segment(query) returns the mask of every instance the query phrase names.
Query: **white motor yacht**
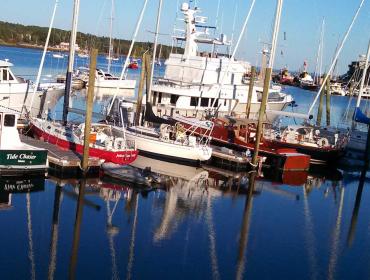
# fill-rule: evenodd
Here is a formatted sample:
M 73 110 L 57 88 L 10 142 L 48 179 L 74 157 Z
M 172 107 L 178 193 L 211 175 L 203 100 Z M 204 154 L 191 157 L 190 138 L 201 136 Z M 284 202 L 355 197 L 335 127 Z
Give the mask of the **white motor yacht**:
M 22 78 L 16 77 L 10 69 L 13 65 L 13 64 L 6 60 L 0 60 L 0 107 L 6 108 L 22 112 L 30 111 L 30 116 L 36 116 L 55 106 L 60 97 L 64 95 L 64 85 L 56 83 L 52 83 L 40 84 L 36 92 L 36 96 L 32 98 L 34 85 L 27 82 Z M 32 101 L 32 109 L 29 108 Z M 25 107 L 28 110 L 21 110 Z
M 181 8 L 186 26 L 184 33 L 174 37 L 179 42 L 185 42 L 184 54 L 171 53 L 169 57 L 165 62 L 166 68 L 164 76 L 156 80 L 152 88 L 152 95 L 150 100 L 153 104 L 154 113 L 160 116 L 165 115 L 172 116 L 176 114 L 201 118 L 210 113 L 217 111 L 219 116 L 233 114 L 240 117 L 244 117 L 248 97 L 249 83 L 244 77 L 250 70 L 250 63 L 231 59 L 226 55 L 217 55 L 215 47 L 229 47 L 230 43 L 224 34 L 220 34 L 219 38 L 211 38 L 208 33 L 210 27 L 205 25 L 206 17 L 196 16 L 200 9 L 191 9 L 188 4 L 184 3 Z M 271 88 L 267 106 L 269 110 L 282 110 L 293 100 L 291 96 L 282 92 L 277 88 Z M 257 117 L 262 97 L 263 87 L 256 84 L 253 90 L 250 118 Z M 206 44 L 213 47 L 212 53 L 200 53 L 199 44 Z M 271 121 L 274 116 L 267 116 Z
M 107 95 L 112 96 L 116 94 L 121 97 L 133 97 L 135 93 L 136 80 L 123 79 L 122 80 L 118 77 L 114 76 L 113 74 L 104 72 L 102 69 L 96 69 L 95 92 L 96 95 L 99 96 Z M 84 81 L 88 87 L 89 72 L 87 68 L 79 68 L 78 78 Z M 117 92 L 117 87 L 119 90 Z

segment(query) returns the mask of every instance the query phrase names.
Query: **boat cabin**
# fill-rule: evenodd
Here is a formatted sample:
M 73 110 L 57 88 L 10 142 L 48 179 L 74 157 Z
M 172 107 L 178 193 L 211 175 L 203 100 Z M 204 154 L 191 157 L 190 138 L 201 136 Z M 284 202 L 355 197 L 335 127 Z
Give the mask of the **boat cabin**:
M 21 142 L 17 126 L 18 114 L 12 110 L 8 109 L 1 109 L 0 112 L 0 174 L 15 174 L 19 175 L 19 172 L 38 172 L 44 173 L 47 167 L 47 150 L 43 149 L 35 148 Z
M 18 83 L 18 81 L 17 79 L 10 69 L 10 68 L 14 65 L 6 60 L 5 61 L 1 60 L 0 61 L 0 83 Z

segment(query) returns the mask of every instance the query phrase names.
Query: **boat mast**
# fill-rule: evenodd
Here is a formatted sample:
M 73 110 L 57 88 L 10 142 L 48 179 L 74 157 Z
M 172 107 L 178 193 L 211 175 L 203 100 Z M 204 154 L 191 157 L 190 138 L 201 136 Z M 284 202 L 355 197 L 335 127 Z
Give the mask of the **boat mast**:
M 370 56 L 370 39 L 369 41 L 368 48 L 366 57 L 364 69 L 361 81 L 360 86 L 359 92 L 356 104 L 356 108 L 359 108 L 363 92 L 366 76 L 369 62 Z
M 38 89 L 44 64 L 45 59 L 50 38 L 51 34 L 51 32 L 54 22 L 56 11 L 58 6 L 59 0 L 56 0 L 55 3 L 53 11 L 52 16 L 50 23 L 48 32 L 42 56 L 40 63 L 36 80 L 33 91 L 30 105 L 28 110 L 31 113 L 32 108 L 37 89 Z M 23 111 L 23 106 L 22 108 L 22 113 Z
M 332 63 L 329 69 L 328 73 L 325 77 L 320 88 L 320 89 L 315 97 L 315 98 L 310 108 L 309 107 L 308 116 L 309 116 L 314 108 L 315 105 L 323 89 L 326 84 L 326 82 L 332 72 L 338 58 L 340 54 L 347 39 L 350 32 L 351 31 L 354 24 L 364 3 L 365 0 L 362 0 L 359 6 L 345 35 L 336 53 Z
M 127 55 L 121 72 L 120 79 L 119 78 L 120 81 L 124 79 L 124 76 L 126 71 L 129 64 L 130 58 L 133 48 L 134 44 L 135 44 L 139 29 L 141 25 L 144 14 L 148 1 L 149 0 L 145 0 L 143 6 L 137 23 L 136 24 L 136 28 L 134 32 L 132 40 L 129 51 Z M 115 93 L 109 106 L 107 112 L 108 113 L 110 112 L 113 106 L 115 100 L 118 94 L 120 88 L 117 86 Z
M 290 116 L 305 119 L 312 119 L 312 115 L 311 114 L 318 99 L 325 85 L 328 78 L 332 72 L 333 69 L 336 61 L 339 56 L 353 26 L 356 20 L 363 5 L 365 0 L 361 0 L 361 2 L 354 16 L 350 25 L 347 30 L 343 39 L 336 53 L 328 72 L 323 81 L 322 84 L 313 101 L 310 108 L 309 107 L 308 113 L 294 113 L 281 111 L 271 110 L 266 110 L 266 112 L 276 114 L 274 115 L 279 115 Z
M 152 61 L 150 79 L 149 88 L 147 94 L 147 100 L 151 101 L 151 94 L 153 79 L 155 63 L 156 55 L 158 40 L 159 30 L 160 26 L 161 12 L 162 8 L 163 0 L 159 0 L 158 13 L 157 15 L 156 30 L 154 42 L 153 54 Z
M 112 44 L 112 39 L 113 21 L 113 14 L 114 4 L 114 0 L 112 0 L 111 3 L 111 9 L 110 24 L 109 43 L 108 60 L 108 65 L 107 70 L 109 74 L 111 69 L 112 53 L 113 49 Z
M 229 57 L 231 56 L 233 44 L 234 42 L 234 35 L 235 31 L 236 19 L 238 8 L 238 3 L 239 2 L 235 1 L 235 8 L 233 21 L 232 30 L 231 41 L 231 45 L 229 47 Z
M 321 27 L 320 38 L 317 54 L 316 59 L 316 64 L 314 78 L 314 82 L 318 84 L 320 80 L 321 76 L 322 57 L 323 43 L 324 30 L 325 22 L 325 18 L 323 18 Z
M 72 23 L 72 28 L 70 42 L 70 46 L 68 64 L 68 69 L 66 75 L 66 84 L 64 97 L 63 114 L 63 124 L 66 125 L 67 123 L 68 112 L 69 104 L 69 99 L 71 90 L 72 80 L 72 74 L 74 66 L 74 62 L 75 50 L 77 32 L 78 20 L 79 8 L 80 4 L 80 0 L 74 0 L 74 9 Z
M 259 148 L 263 130 L 263 119 L 265 115 L 271 79 L 272 70 L 274 66 L 275 55 L 276 51 L 279 29 L 283 3 L 283 0 L 278 0 L 277 2 L 275 18 L 274 26 L 271 43 L 271 51 L 269 63 L 265 73 L 263 91 L 262 98 L 260 106 L 256 136 L 254 152 L 252 162 L 253 168 L 257 167 L 258 159 Z

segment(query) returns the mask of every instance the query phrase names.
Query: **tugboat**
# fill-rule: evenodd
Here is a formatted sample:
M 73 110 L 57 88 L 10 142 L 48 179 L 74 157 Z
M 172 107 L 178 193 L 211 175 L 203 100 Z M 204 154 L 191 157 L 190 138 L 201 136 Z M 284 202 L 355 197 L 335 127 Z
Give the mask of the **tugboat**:
M 17 123 L 19 115 L 15 111 L 2 109 L 0 111 L 0 175 L 20 175 L 20 173 L 44 173 L 47 169 L 47 150 L 35 148 L 21 142 L 17 128 Z

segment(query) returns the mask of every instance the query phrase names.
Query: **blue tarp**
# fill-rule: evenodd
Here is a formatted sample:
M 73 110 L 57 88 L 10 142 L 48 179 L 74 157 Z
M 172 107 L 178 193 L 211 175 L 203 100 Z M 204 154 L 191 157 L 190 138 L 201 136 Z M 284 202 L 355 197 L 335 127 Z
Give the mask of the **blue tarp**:
M 354 121 L 365 124 L 370 125 L 370 118 L 365 115 L 361 110 L 361 109 L 357 107 L 354 112 L 353 119 Z

